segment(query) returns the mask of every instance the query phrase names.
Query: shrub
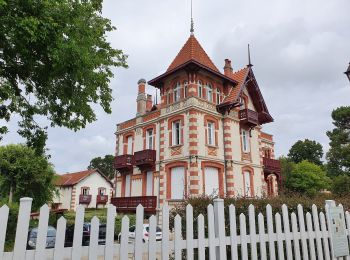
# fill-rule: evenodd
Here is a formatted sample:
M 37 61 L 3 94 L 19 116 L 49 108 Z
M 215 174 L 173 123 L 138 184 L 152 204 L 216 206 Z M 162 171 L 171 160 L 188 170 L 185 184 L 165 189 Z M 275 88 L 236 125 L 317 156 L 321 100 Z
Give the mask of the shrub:
M 333 179 L 332 192 L 337 195 L 340 196 L 348 195 L 350 192 L 350 176 L 346 175 L 339 175 Z

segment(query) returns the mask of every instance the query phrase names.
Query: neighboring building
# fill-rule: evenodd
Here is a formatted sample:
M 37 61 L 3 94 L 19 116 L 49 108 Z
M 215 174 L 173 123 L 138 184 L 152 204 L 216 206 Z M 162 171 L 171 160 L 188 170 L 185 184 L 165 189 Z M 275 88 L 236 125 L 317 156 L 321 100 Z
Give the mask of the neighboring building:
M 79 172 L 63 174 L 64 175 L 57 175 L 56 185 L 58 188 L 59 196 L 55 197 L 52 204 L 52 208 L 57 208 L 64 209 L 75 210 L 78 205 L 81 204 L 88 208 L 98 208 L 105 207 L 109 203 L 112 196 L 113 188 L 112 182 L 102 173 L 96 169 L 92 169 Z
M 180 200 L 186 197 L 202 195 L 258 197 L 269 195 L 273 196 L 278 194 L 278 181 L 281 181 L 279 161 L 274 160 L 274 144 L 272 136 L 262 132 L 262 125 L 273 121 L 255 78 L 250 62 L 246 67 L 234 72 L 229 59 L 225 60 L 223 74 L 214 64 L 192 33 L 188 40 L 165 72 L 147 83 L 160 91 L 160 104 L 153 104 L 151 95 L 145 93 L 146 80 L 142 79 L 138 81 L 137 111 L 136 118 L 117 124 L 116 139 L 116 152 L 115 167 L 118 172 L 116 188 L 116 197 L 123 198 L 138 196 L 158 196 L 158 207 L 165 203 Z

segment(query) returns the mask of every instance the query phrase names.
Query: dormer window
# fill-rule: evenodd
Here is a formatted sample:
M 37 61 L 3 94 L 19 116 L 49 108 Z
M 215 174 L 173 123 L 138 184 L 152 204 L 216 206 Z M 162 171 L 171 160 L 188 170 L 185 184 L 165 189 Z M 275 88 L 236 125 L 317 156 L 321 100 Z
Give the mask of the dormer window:
M 181 86 L 179 82 L 178 82 L 175 87 L 174 90 L 174 102 L 178 102 L 180 99 L 180 90 Z
M 213 102 L 213 89 L 211 84 L 209 83 L 207 83 L 206 88 L 207 94 L 206 92 L 207 96 L 207 100 L 210 102 Z
M 202 98 L 202 82 L 200 81 L 198 81 L 198 97 L 201 98 Z

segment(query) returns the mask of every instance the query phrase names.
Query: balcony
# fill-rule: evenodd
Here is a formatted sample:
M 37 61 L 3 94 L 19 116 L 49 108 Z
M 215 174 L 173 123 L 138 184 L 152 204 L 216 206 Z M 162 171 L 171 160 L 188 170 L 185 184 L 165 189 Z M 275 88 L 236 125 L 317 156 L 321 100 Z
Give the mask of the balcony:
M 111 200 L 111 204 L 113 204 L 116 208 L 117 212 L 127 212 L 131 213 L 132 212 L 136 212 L 136 207 L 140 204 L 144 207 L 144 211 L 150 214 L 154 214 L 156 213 L 157 201 L 157 197 L 155 196 L 138 196 L 134 197 L 124 197 L 112 198 Z
M 252 110 L 248 109 L 243 109 L 239 111 L 239 116 L 240 122 L 241 124 L 250 128 L 250 127 L 254 127 L 258 125 L 259 124 L 259 120 L 258 113 Z
M 142 170 L 151 169 L 154 167 L 156 159 L 156 152 L 155 150 L 148 149 L 140 151 L 134 153 L 134 164 Z
M 97 195 L 96 200 L 96 204 L 106 204 L 108 201 L 108 195 Z
M 79 194 L 79 204 L 90 204 L 92 196 L 93 195 L 85 195 L 81 194 L 80 196 Z
M 122 173 L 125 172 L 131 172 L 133 168 L 134 156 L 132 155 L 127 154 L 123 155 L 120 155 L 115 157 L 115 160 L 114 165 L 115 169 Z

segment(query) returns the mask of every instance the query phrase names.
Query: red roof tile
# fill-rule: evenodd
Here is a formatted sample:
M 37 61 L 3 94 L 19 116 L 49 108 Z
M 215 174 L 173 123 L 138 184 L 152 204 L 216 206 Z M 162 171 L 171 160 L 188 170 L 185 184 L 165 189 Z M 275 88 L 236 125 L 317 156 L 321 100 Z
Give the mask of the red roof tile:
M 231 78 L 238 82 L 237 86 L 231 89 L 229 93 L 223 101 L 223 103 L 228 102 L 233 102 L 237 101 L 238 98 L 245 80 L 247 76 L 249 71 L 249 67 L 246 67 L 234 73 L 229 77 Z
M 97 172 L 109 182 L 111 183 L 106 176 L 102 174 L 99 170 L 95 169 L 90 169 L 92 170 L 87 170 L 83 171 L 58 175 L 56 176 L 58 177 L 55 184 L 58 186 L 72 186 L 76 184 L 90 175 L 96 172 Z
M 211 60 L 194 35 L 191 35 L 178 54 L 170 65 L 167 70 L 168 71 L 172 70 L 185 63 L 191 60 L 197 61 L 199 63 L 217 72 L 220 72 Z

